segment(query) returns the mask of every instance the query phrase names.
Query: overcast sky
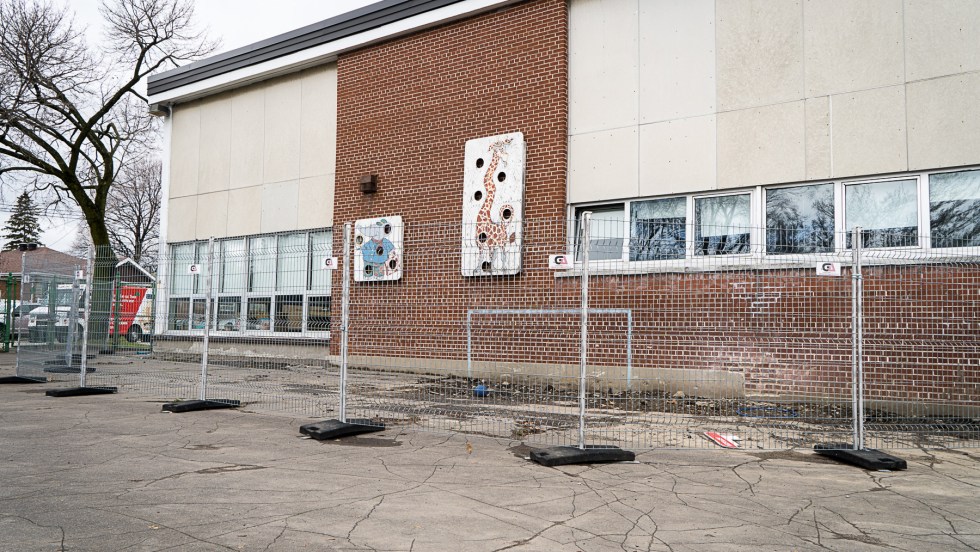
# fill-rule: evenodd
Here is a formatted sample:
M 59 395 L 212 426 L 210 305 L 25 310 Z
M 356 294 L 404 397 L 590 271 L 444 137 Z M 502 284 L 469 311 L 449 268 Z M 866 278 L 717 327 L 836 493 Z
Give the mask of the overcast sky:
M 377 1 L 369 0 L 196 0 L 195 5 L 197 22 L 208 28 L 211 37 L 221 39 L 220 53 L 253 43 L 294 29 L 320 21 Z M 43 233 L 42 240 L 47 246 L 62 250 L 70 248 L 78 227 L 78 219 L 66 219 L 54 217 L 46 217 L 41 220 Z M 88 27 L 87 39 L 93 43 L 101 38 L 101 18 L 98 10 L 102 0 L 61 0 L 62 4 L 76 12 L 76 24 Z M 13 204 L 17 194 L 4 193 L 3 205 Z M 10 213 L 0 212 L 0 228 L 5 222 Z

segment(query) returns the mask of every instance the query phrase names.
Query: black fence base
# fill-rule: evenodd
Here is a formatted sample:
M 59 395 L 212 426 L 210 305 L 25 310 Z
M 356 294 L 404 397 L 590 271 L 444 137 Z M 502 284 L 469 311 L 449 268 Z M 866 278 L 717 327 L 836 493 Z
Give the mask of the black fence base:
M 110 387 L 79 387 L 63 389 L 48 390 L 45 394 L 51 397 L 70 397 L 94 395 L 114 394 L 118 391 L 118 387 Z
M 587 446 L 583 449 L 570 446 L 560 446 L 531 450 L 530 459 L 538 464 L 549 467 L 564 465 L 621 462 L 635 460 L 635 453 L 615 447 L 597 447 Z
M 891 455 L 874 449 L 866 449 L 854 450 L 850 444 L 844 443 L 815 444 L 814 449 L 817 454 L 845 463 L 869 470 L 907 470 L 907 462 L 903 459 Z
M 386 425 L 367 419 L 349 419 L 346 423 L 336 420 L 327 420 L 320 422 L 304 425 L 300 427 L 300 433 L 317 440 L 329 440 L 361 434 L 384 431 Z
M 80 367 L 76 366 L 69 367 L 69 366 L 63 364 L 61 365 L 54 365 L 45 367 L 43 371 L 47 373 L 68 374 L 80 374 Z M 96 371 L 96 368 L 86 367 L 86 373 L 91 373 Z
M 218 400 L 195 400 L 181 401 L 163 404 L 162 411 L 175 413 L 179 413 L 203 410 L 238 408 L 240 405 L 240 401 L 234 400 L 216 399 Z
M 5 377 L 0 377 L 0 384 L 6 385 L 7 384 L 32 384 L 47 383 L 47 380 L 43 378 L 34 378 L 19 376 L 7 376 Z

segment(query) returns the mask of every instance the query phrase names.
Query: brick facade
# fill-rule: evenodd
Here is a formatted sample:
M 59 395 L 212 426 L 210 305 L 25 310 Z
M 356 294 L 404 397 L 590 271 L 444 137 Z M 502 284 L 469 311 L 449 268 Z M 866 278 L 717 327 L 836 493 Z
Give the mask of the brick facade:
M 466 358 L 466 318 L 468 309 L 573 309 L 580 306 L 579 278 L 557 278 L 547 267 L 547 255 L 566 251 L 567 81 L 567 6 L 564 0 L 533 0 L 343 55 L 338 61 L 338 118 L 335 220 L 340 224 L 362 218 L 401 214 L 406 222 L 403 280 L 384 284 L 351 284 L 351 355 L 434 359 L 427 369 L 438 370 L 438 359 L 459 361 Z M 653 386 L 671 387 L 648 374 L 656 370 L 714 371 L 740 374 L 745 388 L 725 393 L 851 399 L 851 279 L 816 277 L 810 264 L 804 268 L 606 276 L 593 278 L 591 307 L 633 310 L 633 375 Z M 977 266 L 926 265 L 918 267 L 879 267 L 868 270 L 865 309 L 868 388 L 870 398 L 976 404 L 980 387 L 976 292 L 980 279 Z M 524 271 L 515 277 L 463 278 L 459 270 L 464 143 L 471 138 L 521 131 L 527 140 Z M 484 361 L 577 364 L 580 322 L 572 315 L 525 316 L 500 315 L 474 319 L 474 357 Z M 590 325 L 590 363 L 601 366 L 625 366 L 626 321 L 622 315 L 595 315 Z M 360 176 L 378 176 L 378 192 L 364 195 L 357 189 Z M 341 281 L 339 274 L 332 283 L 340 314 Z M 339 336 L 339 316 L 334 317 L 333 335 Z M 339 353 L 339 339 L 333 339 L 330 352 Z M 342 244 L 341 233 L 335 232 L 335 248 Z

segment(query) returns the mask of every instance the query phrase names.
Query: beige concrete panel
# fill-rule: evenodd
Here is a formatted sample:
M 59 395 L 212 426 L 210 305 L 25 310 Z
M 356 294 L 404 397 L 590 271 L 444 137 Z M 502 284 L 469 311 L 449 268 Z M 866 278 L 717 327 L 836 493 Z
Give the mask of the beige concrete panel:
M 261 232 L 261 212 L 262 190 L 261 185 L 252 187 L 235 189 L 230 190 L 228 196 L 227 225 L 227 236 L 236 236 L 257 234 Z
M 639 149 L 639 196 L 646 196 L 703 191 L 716 187 L 716 115 L 705 116 L 644 125 L 640 126 Z
M 575 134 L 616 128 L 638 124 L 638 86 L 639 72 L 638 49 L 638 0 L 574 0 L 570 5 L 569 40 L 569 134 Z
M 300 77 L 291 77 L 272 84 L 266 89 L 265 100 L 266 115 L 265 120 L 264 177 L 265 183 L 292 180 L 299 178 L 300 161 L 301 95 L 302 89 Z
M 789 101 L 803 98 L 803 70 L 802 9 L 800 0 L 727 0 L 716 3 L 717 45 L 717 90 L 719 110 L 725 111 Z
M 718 188 L 725 188 L 800 181 L 805 179 L 805 107 L 803 101 L 794 102 L 718 114 Z
M 807 97 L 841 93 L 897 84 L 904 82 L 903 21 L 902 0 L 807 0 L 804 5 L 806 89 Z
M 230 162 L 230 189 L 255 186 L 263 182 L 265 140 L 265 88 L 260 85 L 235 94 L 232 99 L 232 125 Z
M 199 105 L 192 104 L 187 106 L 177 106 L 173 111 L 171 142 L 170 176 L 169 197 L 174 198 L 198 194 L 200 146 L 201 130 L 201 113 Z
M 980 70 L 980 3 L 976 0 L 905 0 L 905 13 L 906 79 L 911 81 Z
M 301 150 L 301 177 L 307 177 L 334 173 L 336 165 L 337 101 L 337 79 L 336 66 L 332 64 L 326 67 L 304 74 L 301 84 L 302 91 Z
M 230 177 L 231 130 L 232 106 L 231 99 L 226 95 L 214 99 L 203 104 L 200 109 L 201 115 L 201 133 L 198 193 L 206 193 L 225 190 L 229 189 Z
M 905 105 L 905 86 L 901 85 L 849 94 L 836 95 L 832 97 L 833 172 L 835 177 L 862 175 L 889 172 L 904 171 L 908 169 L 907 155 Z
M 831 157 L 832 153 L 830 107 L 830 96 L 805 99 L 805 133 L 806 179 L 811 180 L 824 179 L 832 177 Z
M 211 237 L 219 238 L 228 236 L 227 231 L 228 205 L 228 191 L 224 191 L 206 194 L 197 195 L 197 220 L 195 234 L 196 239 L 207 239 Z
M 293 230 L 297 228 L 297 223 L 299 192 L 299 180 L 294 181 L 266 184 L 261 187 L 261 232 L 263 233 Z
M 168 204 L 168 217 L 167 242 L 176 242 L 192 240 L 196 238 L 197 209 L 197 196 L 185 196 L 187 197 L 171 198 Z
M 971 73 L 909 84 L 907 88 L 909 168 L 914 170 L 977 164 L 980 138 L 980 73 Z
M 640 2 L 639 37 L 640 65 L 640 122 L 647 123 L 714 113 L 716 104 L 715 61 L 715 0 L 690 0 L 683 2 L 672 0 L 645 0 Z
M 568 201 L 572 203 L 607 200 L 634 197 L 638 194 L 638 131 L 636 126 L 622 129 L 584 134 L 570 137 L 569 145 L 568 190 Z
M 297 227 L 303 229 L 327 227 L 333 225 L 333 210 L 335 183 L 335 174 L 329 174 L 301 179 L 299 184 L 298 203 Z

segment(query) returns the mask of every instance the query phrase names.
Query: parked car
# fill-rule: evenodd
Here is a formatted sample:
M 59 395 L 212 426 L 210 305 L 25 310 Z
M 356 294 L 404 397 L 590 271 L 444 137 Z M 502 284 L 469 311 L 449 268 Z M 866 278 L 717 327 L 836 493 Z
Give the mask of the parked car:
M 40 305 L 36 303 L 22 303 L 13 307 L 11 313 L 12 321 L 11 340 L 16 340 L 20 335 L 25 335 L 28 330 L 29 313 Z M 6 315 L 0 318 L 0 341 L 5 334 L 6 330 Z

